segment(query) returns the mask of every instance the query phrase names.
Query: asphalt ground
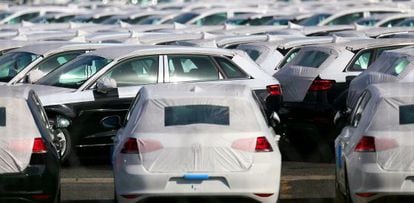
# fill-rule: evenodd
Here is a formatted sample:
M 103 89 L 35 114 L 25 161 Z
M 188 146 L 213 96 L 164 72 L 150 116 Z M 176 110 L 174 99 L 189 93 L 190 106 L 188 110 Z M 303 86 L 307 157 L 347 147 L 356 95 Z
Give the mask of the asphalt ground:
M 280 203 L 318 203 L 333 202 L 335 194 L 334 183 L 334 164 L 318 163 L 292 162 L 282 162 L 282 169 L 281 186 Z M 64 167 L 62 170 L 62 203 L 113 203 L 113 177 L 110 165 L 99 164 L 93 165 L 84 165 L 73 167 Z M 217 202 L 233 202 L 237 203 L 244 202 L 253 202 L 236 199 L 228 199 L 220 200 L 212 198 L 213 199 L 175 200 L 157 200 L 156 202 Z

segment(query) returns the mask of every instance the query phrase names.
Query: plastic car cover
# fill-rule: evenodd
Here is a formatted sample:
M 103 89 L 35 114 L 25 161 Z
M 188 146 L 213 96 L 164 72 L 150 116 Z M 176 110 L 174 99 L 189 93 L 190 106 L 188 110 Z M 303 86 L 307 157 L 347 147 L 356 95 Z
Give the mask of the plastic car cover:
M 355 104 L 358 99 L 367 86 L 371 84 L 399 81 L 410 82 L 414 82 L 414 71 L 412 71 L 414 68 L 414 57 L 409 55 L 409 53 L 413 53 L 414 49 L 412 48 L 404 48 L 402 49 L 385 51 L 374 63 L 370 65 L 366 71 L 362 73 L 351 81 L 349 88 L 347 102 L 347 107 L 352 108 Z
M 30 110 L 26 101 L 23 99 L 7 97 L 1 97 L 0 102 L 0 125 L 0 174 L 9 173 L 15 173 L 23 171 L 28 165 L 30 161 L 35 136 L 39 137 L 39 131 L 36 126 Z
M 414 137 L 411 135 L 414 130 L 414 83 L 385 83 L 368 87 L 370 91 L 372 100 L 368 103 L 366 111 L 361 119 L 361 131 L 363 135 L 371 136 L 375 137 L 375 142 L 377 157 L 377 162 L 384 170 L 391 171 L 414 171 L 414 155 L 413 151 L 414 145 Z
M 278 79 L 282 87 L 283 93 L 283 100 L 287 102 L 301 102 L 305 97 L 309 88 L 316 77 L 317 78 L 339 54 L 335 51 L 330 49 L 323 48 L 305 47 L 300 50 L 298 54 L 295 58 L 276 73 L 274 75 L 275 78 Z M 311 67 L 298 65 L 299 62 L 309 56 L 311 51 L 315 51 L 322 52 L 329 55 L 318 67 Z
M 139 99 L 124 130 L 119 140 L 125 140 L 127 136 L 137 138 L 140 152 L 140 159 L 144 168 L 150 172 L 231 172 L 248 170 L 254 162 L 253 157 L 257 137 L 263 136 L 263 130 L 267 126 L 252 96 L 251 90 L 244 86 L 236 85 L 192 85 L 188 84 L 185 86 L 170 85 L 154 86 L 150 89 L 146 87 L 142 88 L 139 94 Z M 227 115 L 229 119 L 227 125 L 200 123 L 168 125 L 167 108 L 184 107 L 194 105 L 220 106 L 225 108 L 213 108 L 204 112 L 210 117 L 210 121 L 220 121 Z M 190 120 L 199 117 L 194 111 Z M 116 152 L 122 145 L 122 141 L 117 146 Z M 160 89 L 167 88 L 168 92 Z

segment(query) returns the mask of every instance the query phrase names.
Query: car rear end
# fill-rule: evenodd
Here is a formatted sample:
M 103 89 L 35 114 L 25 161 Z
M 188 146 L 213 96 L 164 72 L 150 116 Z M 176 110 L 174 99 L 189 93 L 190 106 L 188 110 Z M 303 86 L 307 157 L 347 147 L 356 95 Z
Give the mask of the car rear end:
M 376 199 L 399 196 L 400 197 L 405 197 L 414 195 L 414 139 L 412 135 L 414 128 L 414 105 L 401 105 L 402 101 L 396 101 L 400 104 L 393 107 L 395 99 L 389 99 L 383 103 L 390 103 L 389 107 L 379 106 L 378 108 L 387 109 L 397 107 L 396 111 L 381 111 L 388 113 L 388 116 L 380 116 L 383 118 L 373 118 L 373 130 L 369 130 L 361 136 L 359 136 L 355 146 L 348 159 L 347 169 L 349 185 L 351 196 L 354 202 L 368 202 Z M 384 115 L 380 113 L 375 113 L 378 115 Z M 382 120 L 379 123 L 378 119 Z
M 253 90 L 253 94 L 260 103 L 266 113 L 270 115 L 273 112 L 278 112 L 282 104 L 283 99 L 281 86 L 278 80 L 265 72 L 244 52 L 236 51 L 237 54 L 231 60 L 236 64 L 246 73 L 249 78 L 241 80 L 239 79 L 235 79 L 231 80 L 231 83 L 247 85 Z
M 280 112 L 282 120 L 288 121 L 293 120 L 301 122 L 307 122 L 324 125 L 331 124 L 337 103 L 341 93 L 346 89 L 346 83 L 338 80 L 345 77 L 342 72 L 346 64 L 353 56 L 352 52 L 329 46 L 309 46 L 301 49 L 296 57 L 277 72 L 274 76 L 280 81 L 283 92 L 283 104 Z
M 114 166 L 115 185 L 118 202 L 135 202 L 146 199 L 163 196 L 178 197 L 205 197 L 209 196 L 220 197 L 243 197 L 261 202 L 276 202 L 279 192 L 281 161 L 280 153 L 277 144 L 277 136 L 268 129 L 262 127 L 267 125 L 263 118 L 257 119 L 262 114 L 257 107 L 253 113 L 250 105 L 236 100 L 232 100 L 231 108 L 226 107 L 225 102 L 212 99 L 216 105 L 198 103 L 196 98 L 194 104 L 182 106 L 176 101 L 174 106 L 165 107 L 165 113 L 155 114 L 158 120 L 164 120 L 163 126 L 159 127 L 158 122 L 148 128 L 141 124 L 149 123 L 145 115 L 148 111 L 144 109 L 140 122 L 136 127 L 140 131 L 133 134 L 127 134 L 123 142 L 118 145 L 118 149 L 115 153 Z M 147 104 L 146 108 L 151 108 L 151 104 Z M 221 100 L 228 100 L 228 98 L 222 98 Z M 244 115 L 244 120 L 239 117 Z
M 59 190 L 59 164 L 56 151 L 49 140 L 45 137 L 41 135 L 41 131 L 35 121 L 28 104 L 24 99 L 6 98 L 0 98 L 0 134 L 2 134 L 0 140 L 1 144 L 0 155 L 3 159 L 0 159 L 0 202 L 55 202 L 58 198 L 57 194 Z

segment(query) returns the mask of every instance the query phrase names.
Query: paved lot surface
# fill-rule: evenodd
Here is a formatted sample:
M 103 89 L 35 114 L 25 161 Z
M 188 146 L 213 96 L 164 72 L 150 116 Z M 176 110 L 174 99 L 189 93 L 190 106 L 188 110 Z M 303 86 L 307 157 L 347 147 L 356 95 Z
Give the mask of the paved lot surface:
M 318 203 L 333 202 L 334 194 L 334 164 L 313 163 L 284 162 L 282 170 L 281 189 L 281 203 Z M 62 203 L 113 203 L 113 178 L 110 165 L 90 165 L 88 166 L 64 167 L 62 174 Z M 223 202 L 235 202 L 239 203 L 241 200 L 227 200 Z M 204 200 L 201 202 L 216 202 L 214 199 L 212 200 Z M 187 203 L 189 201 L 179 201 Z M 200 200 L 196 200 L 195 202 L 200 202 Z

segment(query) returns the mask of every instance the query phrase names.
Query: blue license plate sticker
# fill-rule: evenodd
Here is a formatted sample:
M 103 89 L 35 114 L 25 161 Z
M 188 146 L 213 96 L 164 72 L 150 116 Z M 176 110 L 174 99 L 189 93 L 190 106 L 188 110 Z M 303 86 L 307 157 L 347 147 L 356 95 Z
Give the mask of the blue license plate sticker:
M 189 173 L 184 175 L 184 179 L 189 180 L 205 180 L 209 179 L 209 175 L 207 174 L 197 174 Z

